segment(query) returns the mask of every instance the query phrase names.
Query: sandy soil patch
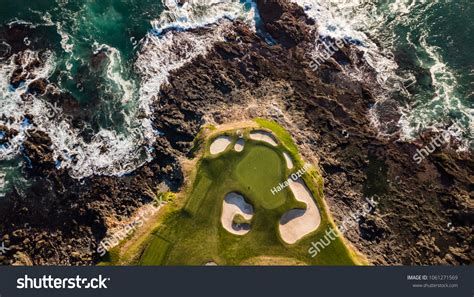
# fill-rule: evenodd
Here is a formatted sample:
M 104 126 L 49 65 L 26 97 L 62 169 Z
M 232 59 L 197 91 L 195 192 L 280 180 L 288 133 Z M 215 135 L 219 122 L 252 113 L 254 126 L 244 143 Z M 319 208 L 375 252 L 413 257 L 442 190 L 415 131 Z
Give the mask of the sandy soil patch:
M 254 140 L 267 142 L 268 143 L 274 146 L 277 146 L 278 144 L 274 136 L 269 132 L 262 130 L 257 130 L 255 131 L 251 131 L 250 134 L 250 138 Z
M 238 264 L 241 265 L 246 265 L 267 266 L 277 265 L 294 266 L 299 266 L 308 265 L 308 264 L 302 261 L 292 258 L 283 257 L 275 256 L 259 256 L 253 258 L 247 259 Z
M 243 150 L 245 142 L 243 138 L 241 138 L 237 140 L 234 146 L 234 150 L 238 152 L 241 152 Z
M 243 121 L 239 121 L 231 122 L 223 124 L 219 124 L 216 128 L 216 129 L 212 131 L 212 134 L 216 133 L 220 133 L 226 131 L 236 129 L 253 128 L 257 128 L 258 124 L 255 122 L 251 120 L 247 120 Z
M 289 186 L 297 200 L 305 203 L 307 207 L 306 209 L 293 209 L 285 213 L 280 220 L 279 227 L 280 235 L 285 242 L 289 244 L 293 244 L 304 236 L 316 230 L 321 222 L 320 214 L 316 204 L 311 193 L 301 178 L 295 181 L 289 178 Z
M 291 158 L 288 153 L 284 152 L 283 153 L 286 163 L 288 169 L 292 169 L 294 167 L 293 162 Z
M 223 152 L 228 146 L 231 142 L 232 141 L 231 137 L 227 136 L 219 136 L 213 141 L 210 147 L 210 151 L 212 155 L 217 154 Z
M 253 206 L 247 203 L 242 195 L 232 192 L 227 194 L 223 201 L 223 206 L 221 218 L 221 222 L 224 228 L 231 233 L 237 235 L 244 235 L 250 231 L 250 225 L 246 224 L 234 224 L 234 218 L 236 215 L 240 215 L 246 220 L 250 220 L 253 216 Z

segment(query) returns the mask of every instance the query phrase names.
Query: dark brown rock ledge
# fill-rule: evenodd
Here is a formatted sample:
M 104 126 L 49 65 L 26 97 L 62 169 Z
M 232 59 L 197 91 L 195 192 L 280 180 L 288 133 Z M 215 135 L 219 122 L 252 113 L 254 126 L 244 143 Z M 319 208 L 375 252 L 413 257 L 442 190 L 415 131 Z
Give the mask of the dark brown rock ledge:
M 177 159 L 188 154 L 192 141 L 204 123 L 222 123 L 259 117 L 276 120 L 290 131 L 306 160 L 320 166 L 325 180 L 325 196 L 336 222 L 340 222 L 352 212 L 362 208 L 364 198 L 376 195 L 380 202 L 375 212 L 360 218 L 358 228 L 349 231 L 345 236 L 372 262 L 379 265 L 396 264 L 418 265 L 427 264 L 473 264 L 473 203 L 474 165 L 472 153 L 460 154 L 446 147 L 440 148 L 418 165 L 411 159 L 423 140 L 416 144 L 381 138 L 368 117 L 369 108 L 375 101 L 373 94 L 375 80 L 373 74 L 355 47 L 347 46 L 315 71 L 309 66 L 308 51 L 312 48 L 317 29 L 301 8 L 284 0 L 269 1 L 257 0 L 264 28 L 278 44 L 271 45 L 244 24 L 236 21 L 225 42 L 219 42 L 204 56 L 200 56 L 171 74 L 169 81 L 156 96 L 154 126 L 166 135 L 157 139 L 153 161 L 139 168 L 132 175 L 120 177 L 93 176 L 80 181 L 70 178 L 66 171 L 54 169 L 48 145 L 49 139 L 42 133 L 34 134 L 25 145 L 25 153 L 31 161 L 33 168 L 24 170 L 32 185 L 26 192 L 17 188 L 7 195 L 0 208 L 5 237 L 1 239 L 12 249 L 0 259 L 1 263 L 88 265 L 98 261 L 97 244 L 106 235 L 108 219 L 128 218 L 138 206 L 151 202 L 153 194 L 149 191 L 164 181 L 177 190 L 184 181 Z M 366 80 L 362 83 L 347 75 L 346 67 L 364 68 Z M 47 88 L 39 81 L 33 91 L 41 94 Z M 23 30 L 14 33 L 23 37 Z M 22 50 L 20 44 L 12 50 Z

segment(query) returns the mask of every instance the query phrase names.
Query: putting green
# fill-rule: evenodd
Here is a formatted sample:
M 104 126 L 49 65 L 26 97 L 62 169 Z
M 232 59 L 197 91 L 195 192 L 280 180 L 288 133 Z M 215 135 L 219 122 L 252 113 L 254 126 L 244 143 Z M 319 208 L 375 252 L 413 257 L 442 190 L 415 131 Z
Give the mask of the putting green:
M 250 193 L 249 197 L 253 203 L 266 209 L 273 209 L 284 204 L 287 197 L 285 192 L 281 191 L 274 195 L 272 194 L 271 189 L 279 184 L 278 183 L 286 179 L 285 171 L 283 165 L 283 158 L 274 149 L 261 145 L 257 145 L 252 150 L 248 150 L 246 154 L 238 164 L 235 171 L 235 175 L 237 179 L 241 184 L 246 186 Z

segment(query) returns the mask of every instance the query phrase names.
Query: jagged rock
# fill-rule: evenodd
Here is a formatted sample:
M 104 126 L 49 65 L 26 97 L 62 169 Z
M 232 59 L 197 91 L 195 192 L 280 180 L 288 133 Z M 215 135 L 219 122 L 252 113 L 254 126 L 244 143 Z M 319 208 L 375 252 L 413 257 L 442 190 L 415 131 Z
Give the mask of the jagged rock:
M 46 92 L 46 88 L 48 84 L 47 80 L 43 79 L 37 79 L 29 84 L 28 87 L 28 92 L 29 92 L 36 95 L 41 95 L 45 93 Z
M 307 23 L 311 23 L 305 14 L 303 9 L 297 5 L 284 0 L 276 0 L 272 1 L 262 0 L 258 0 L 257 3 L 261 18 L 265 28 L 271 36 L 284 46 L 288 48 L 295 46 L 304 40 L 308 40 L 308 35 L 309 29 L 306 25 Z
M 80 181 L 72 179 L 64 170 L 55 170 L 49 140 L 44 133 L 38 132 L 27 140 L 24 151 L 34 166 L 26 171 L 33 184 L 23 193 L 13 189 L 0 205 L 0 215 L 6 234 L 22 234 L 11 238 L 12 245 L 18 245 L 33 264 L 58 264 L 67 265 L 92 264 L 100 260 L 94 249 L 104 236 L 111 220 L 126 219 L 139 206 L 153 201 L 154 193 L 149 192 L 163 182 L 176 192 L 182 185 L 183 177 L 178 160 L 190 153 L 192 141 L 204 123 L 222 123 L 259 117 L 269 118 L 279 122 L 292 134 L 304 158 L 322 167 L 325 181 L 325 198 L 337 224 L 350 212 L 362 208 L 365 198 L 376 195 L 380 200 L 374 216 L 369 216 L 359 227 L 345 233 L 349 241 L 376 264 L 472 264 L 473 256 L 470 244 L 472 240 L 473 209 L 469 199 L 472 195 L 472 173 L 474 169 L 472 154 L 459 154 L 447 147 L 430 156 L 418 167 L 411 157 L 425 143 L 416 144 L 379 138 L 368 117 L 369 106 L 374 103 L 375 75 L 354 46 L 345 47 L 315 71 L 311 67 L 307 52 L 314 47 L 315 28 L 302 9 L 283 0 L 271 1 L 257 1 L 264 27 L 278 44 L 272 46 L 238 20 L 234 22 L 233 29 L 205 55 L 201 55 L 173 72 L 156 96 L 153 126 L 164 133 L 154 144 L 153 160 L 125 177 L 91 176 Z M 80 114 L 86 107 L 79 105 L 72 95 L 48 90 L 41 97 L 59 106 L 64 114 L 70 114 L 76 127 L 81 127 L 88 118 L 87 113 Z M 354 80 L 340 69 L 355 66 L 364 71 L 365 81 Z M 389 106 L 386 121 L 394 121 L 400 116 Z M 447 245 L 438 244 L 432 234 L 451 239 Z M 1 263 L 14 263 L 13 252 L 0 259 Z M 9 39 L 10 44 L 25 34 L 20 30 Z M 104 57 L 96 56 L 91 63 L 99 65 Z M 22 70 L 15 79 L 16 83 L 24 79 Z M 18 45 L 11 52 L 15 53 L 25 48 Z M 451 230 L 446 227 L 449 222 L 456 226 Z
M 385 238 L 388 231 L 385 222 L 380 218 L 376 217 L 372 215 L 368 215 L 359 222 L 360 233 L 362 238 L 371 242 L 374 241 L 379 242 Z

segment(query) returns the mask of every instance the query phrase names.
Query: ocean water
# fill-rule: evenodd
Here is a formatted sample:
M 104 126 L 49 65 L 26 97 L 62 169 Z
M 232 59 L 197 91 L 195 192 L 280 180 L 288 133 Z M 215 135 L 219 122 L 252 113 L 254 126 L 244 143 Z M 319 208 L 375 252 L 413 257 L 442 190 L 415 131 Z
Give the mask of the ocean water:
M 71 123 L 66 114 L 42 98 L 25 103 L 21 98 L 31 80 L 16 88 L 11 87 L 7 79 L 14 68 L 12 59 L 0 61 L 0 124 L 19 130 L 20 134 L 9 147 L 0 147 L 0 171 L 3 175 L 0 192 L 5 191 L 15 183 L 26 182 L 19 178 L 21 169 L 29 166 L 27 159 L 22 156 L 22 142 L 25 138 L 25 131 L 31 124 L 24 121 L 24 113 L 34 114 L 37 127 L 47 132 L 52 139 L 57 168 L 67 168 L 70 175 L 79 179 L 94 174 L 123 175 L 149 160 L 153 140 L 162 133 L 152 127 L 151 121 L 154 111 L 149 108 L 162 83 L 166 83 L 169 72 L 205 52 L 229 30 L 233 20 L 240 19 L 258 31 L 258 12 L 253 1 L 237 1 L 223 0 L 193 1 L 180 7 L 173 1 L 131 0 L 127 1 L 109 0 L 46 0 L 40 1 L 12 0 L 0 0 L 0 24 L 21 23 L 44 29 L 38 38 L 52 44 L 49 51 L 41 53 L 45 66 L 35 70 L 36 77 L 48 78 L 59 89 L 71 93 L 85 112 L 81 129 Z M 403 115 L 396 125 L 401 131 L 401 138 L 411 140 L 425 129 L 443 130 L 457 120 L 463 128 L 464 149 L 472 149 L 474 90 L 474 57 L 473 6 L 469 0 L 445 1 L 307 0 L 291 0 L 302 6 L 319 26 L 321 34 L 357 40 L 366 60 L 377 71 L 380 87 L 379 100 L 397 100 Z M 22 54 L 25 60 L 33 60 L 39 53 L 27 51 Z M 198 27 L 208 27 L 209 31 L 198 33 L 188 31 Z M 1 115 L 8 115 L 15 118 L 14 122 L 2 122 Z
M 320 27 L 321 34 L 341 38 L 352 38 L 361 42 L 360 48 L 364 50 L 366 59 L 378 73 L 378 82 L 385 92 L 379 95 L 382 102 L 388 98 L 397 100 L 403 115 L 396 125 L 401 132 L 401 138 L 407 140 L 413 139 L 426 129 L 437 131 L 443 130 L 455 123 L 464 128 L 462 149 L 472 149 L 474 136 L 474 50 L 474 23 L 472 19 L 474 8 L 472 1 L 466 0 L 394 0 L 390 1 L 374 0 L 292 0 L 303 6 L 309 15 L 315 19 Z

